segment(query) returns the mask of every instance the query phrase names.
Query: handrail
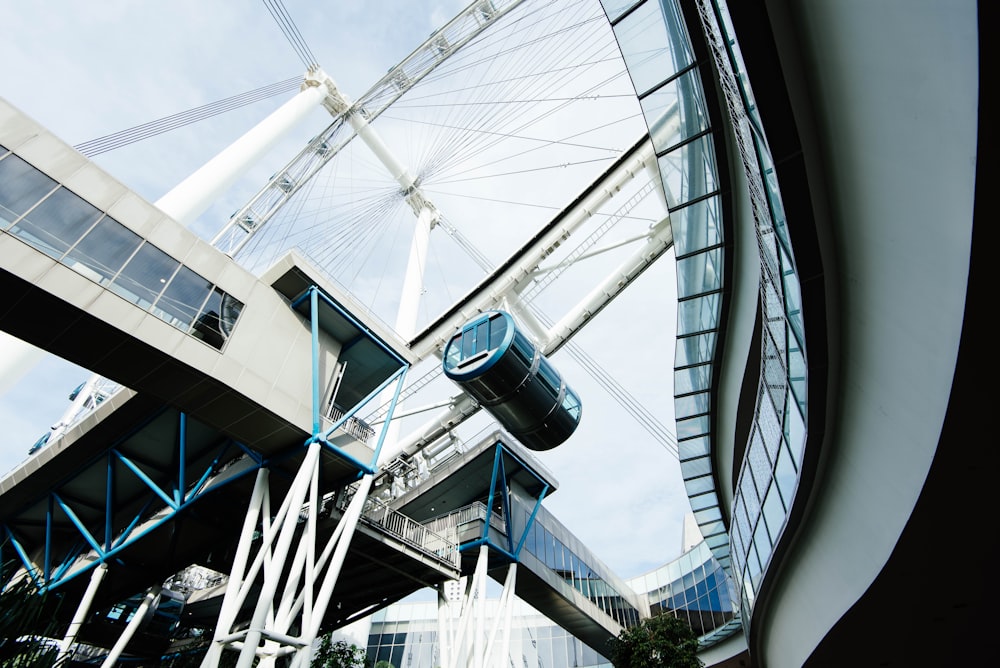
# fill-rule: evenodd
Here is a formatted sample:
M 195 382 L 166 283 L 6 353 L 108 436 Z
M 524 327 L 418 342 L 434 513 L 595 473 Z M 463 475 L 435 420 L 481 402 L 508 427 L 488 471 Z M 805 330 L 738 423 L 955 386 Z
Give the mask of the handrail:
M 391 535 L 395 538 L 457 569 L 461 568 L 460 557 L 456 543 L 447 539 L 428 527 L 391 508 L 382 501 L 374 497 L 368 497 L 365 502 L 360 519 L 365 523 L 375 527 Z M 356 491 L 356 485 L 352 485 L 345 493 L 338 498 L 336 505 L 339 510 L 344 511 Z
M 375 430 L 365 422 L 352 415 L 343 423 L 340 428 L 358 440 L 364 443 L 368 443 L 375 434 Z M 325 418 L 329 420 L 332 425 L 344 417 L 344 411 L 335 405 L 331 405 L 326 413 Z

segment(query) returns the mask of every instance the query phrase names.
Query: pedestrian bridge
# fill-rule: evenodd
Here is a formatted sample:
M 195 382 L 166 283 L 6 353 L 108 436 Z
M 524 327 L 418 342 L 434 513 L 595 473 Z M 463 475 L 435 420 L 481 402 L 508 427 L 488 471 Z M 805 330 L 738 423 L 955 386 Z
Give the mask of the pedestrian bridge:
M 328 521 L 318 529 L 332 533 L 353 479 L 376 464 L 379 437 L 356 416 L 358 408 L 398 380 L 414 360 L 406 345 L 292 251 L 259 279 L 201 240 L 0 99 L 0 329 L 125 386 L 59 438 L 0 480 L 0 524 L 4 530 L 3 557 L 16 556 L 39 585 L 83 594 L 87 573 L 102 563 L 112 573 L 94 601 L 105 609 L 163 581 L 192 563 L 229 573 L 256 471 L 269 469 L 276 500 L 288 489 L 309 440 L 322 433 L 328 442 L 319 463 Z M 355 534 L 325 625 L 335 627 L 417 591 L 467 574 L 474 558 L 461 548 L 489 543 L 494 569 L 516 559 L 522 568 L 517 594 L 595 648 L 649 608 L 537 504 L 555 482 L 512 441 L 494 437 L 453 457 L 401 496 L 370 500 Z M 188 611 L 208 621 L 219 599 L 205 592 Z M 509 467 L 499 488 L 489 475 L 499 460 Z M 442 494 L 459 504 L 445 509 Z

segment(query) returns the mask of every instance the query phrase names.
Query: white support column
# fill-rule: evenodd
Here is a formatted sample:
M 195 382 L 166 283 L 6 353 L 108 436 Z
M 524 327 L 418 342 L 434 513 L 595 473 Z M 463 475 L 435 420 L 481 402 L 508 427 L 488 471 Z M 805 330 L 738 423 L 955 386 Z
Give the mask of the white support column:
M 291 657 L 291 666 L 307 668 L 312 654 L 312 647 L 331 599 L 372 484 L 373 476 L 364 475 L 340 521 L 317 556 L 317 514 L 321 505 L 318 486 L 321 444 L 310 444 L 287 493 L 272 521 L 266 469 L 259 472 L 243 528 L 213 642 L 202 663 L 204 667 L 216 666 L 225 647 L 240 651 L 237 666 L 272 666 L 280 656 Z M 248 629 L 232 632 L 240 611 L 251 592 L 257 589 Z M 257 554 L 250 559 L 251 544 L 259 522 L 262 528 Z M 300 513 L 304 510 L 308 514 L 299 535 Z
M 90 580 L 76 611 L 70 623 L 65 636 L 61 642 L 56 662 L 57 665 L 68 660 L 70 650 L 85 619 L 98 589 L 107 571 L 107 565 L 101 562 L 93 571 Z
M 203 212 L 251 166 L 280 141 L 285 135 L 323 102 L 328 92 L 322 80 L 311 72 L 306 78 L 301 91 L 290 100 L 158 200 L 156 204 L 160 209 L 182 224 L 189 225 Z
M 484 664 L 485 668 L 506 668 L 507 658 L 509 654 L 510 640 L 516 583 L 517 563 L 513 562 L 509 565 L 493 627 L 485 651 Z M 498 634 L 502 637 L 499 646 L 495 642 Z
M 0 398 L 16 385 L 30 369 L 42 359 L 46 353 L 42 350 L 4 332 L 0 332 Z
M 437 665 L 447 667 L 451 665 L 451 658 L 454 639 L 454 631 L 452 609 L 445 588 L 446 583 L 442 583 L 438 591 L 438 643 L 439 659 Z
M 146 615 L 150 607 L 156 602 L 159 597 L 161 590 L 161 586 L 153 586 L 146 594 L 122 634 L 119 638 L 102 664 L 100 668 L 113 668 L 117 663 L 118 659 L 138 629 Z

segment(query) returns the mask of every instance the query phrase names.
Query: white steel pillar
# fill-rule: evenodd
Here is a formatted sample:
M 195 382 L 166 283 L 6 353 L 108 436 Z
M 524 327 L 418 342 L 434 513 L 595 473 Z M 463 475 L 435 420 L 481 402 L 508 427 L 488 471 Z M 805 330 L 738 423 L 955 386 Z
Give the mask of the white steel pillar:
M 113 668 L 116 666 L 118 659 L 132 638 L 145 617 L 150 607 L 155 603 L 159 596 L 161 591 L 161 586 L 153 586 L 146 594 L 120 637 L 101 666 L 101 668 Z
M 46 352 L 4 332 L 0 332 L 0 396 L 4 395 L 17 384 L 30 369 L 41 360 Z
M 318 634 L 372 484 L 373 476 L 369 474 L 362 477 L 340 521 L 320 551 L 318 547 L 317 518 L 322 503 L 318 491 L 321 444 L 316 441 L 310 445 L 279 510 L 272 517 L 267 472 L 263 468 L 259 473 L 242 531 L 213 641 L 202 663 L 205 668 L 217 666 L 224 648 L 240 651 L 237 667 L 274 665 L 278 656 L 291 656 L 291 667 L 307 668 L 312 654 L 312 646 Z M 257 587 L 260 592 L 254 594 L 249 628 L 233 632 L 240 610 Z M 257 553 L 249 558 L 258 523 L 262 530 Z M 299 523 L 301 511 L 307 513 L 304 525 Z
M 324 84 L 326 77 L 320 71 L 307 73 L 300 92 L 290 100 L 158 200 L 156 204 L 160 209 L 182 224 L 189 225 L 204 211 L 253 164 L 284 137 L 286 133 L 294 127 L 323 102 L 329 91 Z
M 55 665 L 68 661 L 70 650 L 82 625 L 89 611 L 98 589 L 107 571 L 107 565 L 102 563 L 93 569 L 90 580 L 76 611 L 70 623 L 65 636 L 61 642 Z

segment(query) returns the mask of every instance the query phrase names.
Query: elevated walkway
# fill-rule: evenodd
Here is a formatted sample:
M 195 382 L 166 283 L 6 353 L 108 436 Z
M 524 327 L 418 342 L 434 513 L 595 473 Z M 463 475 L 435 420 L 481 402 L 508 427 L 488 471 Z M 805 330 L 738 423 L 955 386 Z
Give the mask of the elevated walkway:
M 308 444 L 324 434 L 317 474 L 328 506 L 316 533 L 320 538 L 333 533 L 350 497 L 350 482 L 375 465 L 376 434 L 350 412 L 384 390 L 415 359 L 393 333 L 358 315 L 365 311 L 292 252 L 259 279 L 170 219 L 0 99 L 0 173 L 17 175 L 0 190 L 0 329 L 126 386 L 0 481 L 0 521 L 5 559 L 14 553 L 39 585 L 79 594 L 98 563 L 110 573 L 93 602 L 97 609 L 117 604 L 195 563 L 229 573 L 258 470 L 269 470 L 275 504 L 288 491 Z M 556 480 L 510 438 L 496 434 L 450 460 L 391 501 L 367 500 L 323 623 L 331 629 L 385 606 L 416 590 L 469 574 L 475 561 L 473 546 L 489 543 L 494 573 L 514 559 L 524 567 L 515 593 L 596 649 L 640 615 L 644 603 L 538 504 Z M 185 613 L 191 623 L 217 618 L 222 597 L 208 591 L 193 597 Z M 495 470 L 498 460 L 505 465 L 499 497 Z
M 416 486 L 400 481 L 407 490 L 392 501 L 391 506 L 460 546 L 463 575 L 470 575 L 475 566 L 478 546 L 486 539 L 492 546 L 488 573 L 501 584 L 513 555 L 519 565 L 515 594 L 594 649 L 603 650 L 609 638 L 616 637 L 626 624 L 633 624 L 648 614 L 648 604 L 608 568 L 567 529 L 536 501 L 558 487 L 554 477 L 524 448 L 503 431 L 496 431 L 468 448 L 455 453 L 430 471 L 430 475 Z M 503 457 L 503 490 L 494 488 L 497 458 Z M 499 497 L 507 493 L 506 502 Z

